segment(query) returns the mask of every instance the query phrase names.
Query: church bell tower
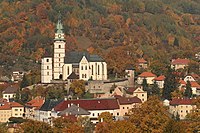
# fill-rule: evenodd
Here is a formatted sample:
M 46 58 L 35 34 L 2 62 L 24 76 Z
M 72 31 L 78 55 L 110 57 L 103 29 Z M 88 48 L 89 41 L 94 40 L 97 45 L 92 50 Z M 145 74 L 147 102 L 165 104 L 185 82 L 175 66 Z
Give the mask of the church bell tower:
M 64 30 L 63 26 L 61 22 L 61 14 L 59 13 L 58 21 L 56 27 L 55 32 L 54 45 L 54 49 L 53 66 L 53 79 L 62 79 L 63 74 L 63 70 L 62 69 L 64 68 L 62 68 L 64 64 L 65 50 L 65 41 Z

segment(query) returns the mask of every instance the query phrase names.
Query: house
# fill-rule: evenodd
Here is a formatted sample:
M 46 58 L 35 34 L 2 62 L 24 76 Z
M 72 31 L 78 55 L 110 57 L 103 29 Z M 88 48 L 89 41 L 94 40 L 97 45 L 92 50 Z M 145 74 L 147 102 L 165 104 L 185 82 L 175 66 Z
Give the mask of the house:
M 139 98 L 135 96 L 136 97 L 124 97 L 117 95 L 115 95 L 115 99 L 116 97 L 119 102 L 119 109 L 120 107 L 119 111 L 120 109 L 119 113 L 121 117 L 122 116 L 129 114 L 128 113 L 131 109 L 139 107 L 142 102 Z
M 43 99 L 45 98 L 37 97 L 34 99 L 33 99 L 25 104 L 25 117 L 28 119 L 35 119 L 36 114 L 35 110 L 39 109 L 44 103 L 45 100 Z
M 48 99 L 50 100 L 45 100 L 44 104 L 40 107 L 42 108 L 37 109 L 35 113 L 36 113 L 35 119 L 41 121 L 51 124 L 52 120 L 52 112 L 51 112 L 54 107 L 62 101 L 63 100 L 52 99 Z
M 24 109 L 23 105 L 20 104 L 16 102 L 8 102 L 6 103 L 2 106 L 0 106 L 0 122 L 8 122 L 10 117 L 23 117 L 24 113 Z
M 80 52 L 76 51 L 68 52 L 66 53 L 65 49 L 66 45 L 65 41 L 64 29 L 60 19 L 59 19 L 56 26 L 56 29 L 54 41 L 54 50 L 53 57 L 49 56 L 42 58 L 41 69 L 41 83 L 51 83 L 53 79 L 54 80 L 67 80 L 70 75 L 71 75 L 73 71 L 79 78 L 80 79 L 87 81 L 90 79 L 97 80 L 107 80 L 107 64 L 104 59 L 97 55 L 90 54 L 87 52 Z
M 6 102 L 7 104 L 7 99 L 1 98 L 0 99 L 0 106 L 3 106 Z
M 192 92 L 193 95 L 197 95 L 197 92 L 200 87 L 200 85 L 195 81 L 191 81 L 190 84 L 191 84 Z
M 12 81 L 16 83 L 18 83 L 18 82 L 23 80 L 23 77 L 25 73 L 25 71 L 21 70 L 16 70 L 12 72 Z
M 143 102 L 147 101 L 147 91 L 145 91 L 141 88 L 143 87 L 139 87 L 133 88 L 135 87 L 132 87 L 124 89 L 126 90 L 126 97 L 135 97 L 136 96 L 137 97 Z
M 141 69 L 141 68 L 145 69 L 149 66 L 146 65 L 148 65 L 146 60 L 145 60 L 142 58 L 138 59 L 138 63 L 137 61 L 138 65 L 138 68 Z
M 189 65 L 190 61 L 189 59 L 183 59 L 177 58 L 179 59 L 173 59 L 171 62 L 171 68 L 174 68 L 175 70 L 180 69 L 184 69 Z
M 184 80 L 185 82 L 190 81 L 191 82 L 192 81 L 196 81 L 197 82 L 200 78 L 200 76 L 196 74 L 187 74 L 189 75 L 185 76 Z
M 98 123 L 98 116 L 103 112 L 109 112 L 114 116 L 120 116 L 119 107 L 119 106 L 118 102 L 116 98 L 108 98 L 106 99 L 87 99 L 69 100 L 65 100 L 60 103 L 56 106 L 54 107 L 53 112 L 54 110 L 54 115 L 53 115 L 55 118 L 58 117 L 58 114 L 63 111 L 70 107 L 70 106 L 75 105 L 82 108 L 83 109 L 91 113 L 88 115 L 87 115 L 90 119 L 92 123 Z
M 16 92 L 17 94 L 18 88 L 16 86 L 12 86 L 12 85 L 8 87 L 2 92 L 3 94 L 3 98 L 7 99 L 8 100 L 12 99 L 16 97 Z
M 169 104 L 169 111 L 172 115 L 177 116 L 175 115 L 179 115 L 181 120 L 184 119 L 185 119 L 186 115 L 191 112 L 191 110 L 195 109 L 196 107 L 197 106 L 193 103 L 194 99 L 182 98 L 175 98 L 177 99 L 172 99 Z
M 153 79 L 153 82 L 157 82 L 155 83 L 159 86 L 158 87 L 162 89 L 163 87 L 164 89 L 164 84 L 165 76 L 163 75 L 161 75 Z
M 183 93 L 186 88 L 186 82 L 184 80 L 180 79 L 179 82 L 179 91 L 180 89 Z
M 141 73 L 139 76 L 138 74 L 137 82 L 138 84 L 142 84 L 144 79 L 148 80 L 147 81 L 147 84 L 153 84 L 153 79 L 157 77 L 156 75 L 150 72 L 145 72 Z
M 124 92 L 124 87 L 120 86 L 117 86 L 112 93 L 111 96 L 116 96 L 114 95 L 123 96 L 125 95 Z

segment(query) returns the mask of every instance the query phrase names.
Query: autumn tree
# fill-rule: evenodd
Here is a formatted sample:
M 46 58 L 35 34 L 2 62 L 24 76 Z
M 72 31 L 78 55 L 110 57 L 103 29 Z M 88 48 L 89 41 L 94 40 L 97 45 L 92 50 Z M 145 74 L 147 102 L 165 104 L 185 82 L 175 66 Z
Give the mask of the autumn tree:
M 49 133 L 53 133 L 53 131 L 52 127 L 48 124 L 44 122 L 35 121 L 31 120 L 27 120 L 29 121 L 23 123 L 18 126 L 20 127 L 17 127 L 16 132 L 36 132 Z
M 184 96 L 189 98 L 192 97 L 192 90 L 190 81 L 187 81 L 186 86 L 185 93 L 184 91 Z
M 70 89 L 74 91 L 75 94 L 79 97 L 81 97 L 85 92 L 85 81 L 83 80 L 77 80 L 73 81 L 70 85 Z
M 78 117 L 77 124 L 82 127 L 84 127 L 84 132 L 87 133 L 92 133 L 94 130 L 94 126 L 91 122 L 89 117 L 87 116 L 83 117 Z
M 108 112 L 103 112 L 99 115 L 98 120 L 101 122 L 109 122 L 107 123 L 112 122 L 112 118 L 113 116 Z
M 140 132 L 162 132 L 166 129 L 165 128 L 169 122 L 170 121 L 170 117 L 168 115 L 167 111 L 164 107 L 162 103 L 157 96 L 153 96 L 151 97 L 150 97 L 148 101 L 147 101 L 141 105 L 141 108 L 132 109 L 130 113 L 130 120 L 136 127 L 139 131 Z
M 7 129 L 6 124 L 0 124 L 0 133 L 4 133 L 8 132 L 8 127 Z

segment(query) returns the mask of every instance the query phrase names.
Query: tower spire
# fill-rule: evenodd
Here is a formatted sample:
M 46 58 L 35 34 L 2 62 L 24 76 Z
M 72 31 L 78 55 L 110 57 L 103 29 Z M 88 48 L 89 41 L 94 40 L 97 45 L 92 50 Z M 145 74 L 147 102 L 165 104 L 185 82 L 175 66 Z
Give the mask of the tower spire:
M 64 30 L 61 20 L 61 14 L 59 10 L 58 19 L 58 20 L 55 31 L 56 32 L 55 35 L 55 40 L 65 40 L 64 37 Z

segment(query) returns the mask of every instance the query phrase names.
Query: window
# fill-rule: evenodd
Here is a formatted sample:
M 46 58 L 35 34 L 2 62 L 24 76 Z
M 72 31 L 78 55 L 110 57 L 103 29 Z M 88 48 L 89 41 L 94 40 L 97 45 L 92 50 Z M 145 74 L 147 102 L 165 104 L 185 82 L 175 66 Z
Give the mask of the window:
M 129 107 L 126 108 L 129 109 Z
M 87 70 L 87 66 L 85 66 L 85 70 Z
M 18 111 L 18 109 L 15 109 L 15 111 Z
M 49 66 L 47 66 L 47 69 L 49 69 Z
M 87 78 L 87 75 L 85 73 L 85 78 Z
M 84 74 L 82 74 L 82 78 L 84 78 Z
M 92 66 L 92 76 L 93 74 L 93 64 Z
M 81 66 L 81 70 L 83 70 L 83 66 Z
M 22 111 L 22 109 L 19 110 Z
M 59 48 L 61 48 L 61 45 L 59 45 Z
M 144 96 L 144 94 L 141 95 Z
M 117 116 L 119 116 L 119 113 L 117 113 Z
M 100 75 L 100 68 L 98 64 L 98 75 Z
M 49 59 L 46 59 L 46 62 L 49 62 Z
M 47 75 L 49 75 L 49 72 L 47 72 Z
M 99 112 L 98 115 L 99 117 Z
M 60 63 L 60 59 L 59 57 L 59 61 Z
M 124 110 L 124 107 L 123 108 Z
M 92 115 L 94 116 L 94 112 Z

